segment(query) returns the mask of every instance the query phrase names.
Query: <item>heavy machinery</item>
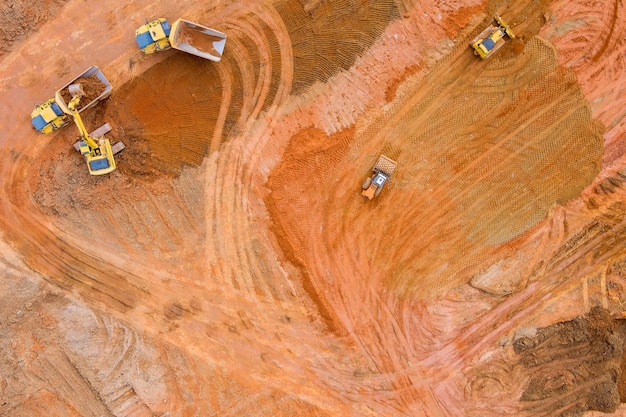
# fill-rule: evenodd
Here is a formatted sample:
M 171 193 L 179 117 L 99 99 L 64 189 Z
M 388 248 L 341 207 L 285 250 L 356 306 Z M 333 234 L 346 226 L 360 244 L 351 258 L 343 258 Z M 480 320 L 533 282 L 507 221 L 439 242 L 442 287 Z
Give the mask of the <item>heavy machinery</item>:
M 55 92 L 55 96 L 38 105 L 31 113 L 31 120 L 33 127 L 42 133 L 50 133 L 72 122 L 68 116 L 72 114 L 70 113 L 67 102 L 71 99 L 71 95 L 69 94 L 68 87 L 79 82 L 84 85 L 89 84 L 92 88 L 90 100 L 82 103 L 79 112 L 94 106 L 99 102 L 110 96 L 112 89 L 111 85 L 102 72 L 97 67 L 92 66 L 66 84 Z
M 114 155 L 124 149 L 124 144 L 120 141 L 112 147 L 108 139 L 103 135 L 112 129 L 108 123 L 90 134 L 86 129 L 80 114 L 83 111 L 94 106 L 100 101 L 110 96 L 112 89 L 111 85 L 102 72 L 93 65 L 55 92 L 55 96 L 41 104 L 31 113 L 32 125 L 41 132 L 49 133 L 69 123 L 71 117 L 79 130 L 80 140 L 73 146 L 85 157 L 90 175 L 101 175 L 109 173 L 117 169 Z
M 170 22 L 164 18 L 158 18 L 146 23 L 137 29 L 135 37 L 137 43 L 142 52 L 146 54 L 151 54 L 155 52 L 170 49 L 171 45 L 169 39 L 171 28 Z
M 380 155 L 373 169 L 373 174 L 369 177 L 366 178 L 362 184 L 362 196 L 369 200 L 370 200 L 379 195 L 383 187 L 395 170 L 397 164 L 395 161 L 384 155 Z
M 72 98 L 67 106 L 81 135 L 81 139 L 78 143 L 79 150 L 84 157 L 91 175 L 101 175 L 110 173 L 116 169 L 116 163 L 114 157 L 114 152 L 108 139 L 103 136 L 96 138 L 87 131 L 77 108 L 82 98 L 85 94 L 80 84 L 74 84 L 69 86 L 69 90 L 72 94 Z
M 69 119 L 56 102 L 53 96 L 36 107 L 31 114 L 31 120 L 33 127 L 42 133 L 50 133 L 70 123 Z
M 172 24 L 165 18 L 159 18 L 148 22 L 140 27 L 136 31 L 135 38 L 138 46 L 143 53 L 149 54 L 171 48 L 179 50 L 207 59 L 214 61 L 220 61 L 223 53 L 227 37 L 225 33 L 182 19 L 178 19 Z
M 470 45 L 474 50 L 474 54 L 479 56 L 483 59 L 486 59 L 490 57 L 504 45 L 505 41 L 504 39 L 505 35 L 512 39 L 516 37 L 506 22 L 498 16 L 495 15 L 494 22 L 471 41 Z
M 73 97 L 69 89 L 71 85 L 79 84 L 89 93 L 87 97 L 88 101 L 82 102 L 77 110 L 80 112 L 93 107 L 97 104 L 110 96 L 112 91 L 112 86 L 108 80 L 97 66 L 91 66 L 55 92 L 55 101 L 62 111 L 70 116 L 72 113 L 69 109 L 68 103 Z

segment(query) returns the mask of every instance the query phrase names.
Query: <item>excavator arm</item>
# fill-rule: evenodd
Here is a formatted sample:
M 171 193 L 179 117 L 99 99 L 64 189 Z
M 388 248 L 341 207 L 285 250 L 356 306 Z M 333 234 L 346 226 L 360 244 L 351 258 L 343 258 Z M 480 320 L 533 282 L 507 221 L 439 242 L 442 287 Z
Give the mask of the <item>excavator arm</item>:
M 91 150 L 95 150 L 99 148 L 97 143 L 89 134 L 85 127 L 81 117 L 77 108 L 82 96 L 77 94 L 73 97 L 69 103 L 68 107 L 73 117 L 73 119 L 80 133 L 82 141 L 86 143 Z
M 79 144 L 80 153 L 85 157 L 90 175 L 101 175 L 110 173 L 116 169 L 116 164 L 109 140 L 103 137 L 96 141 L 88 132 L 79 113 L 78 106 L 81 99 L 84 94 L 79 84 L 73 84 L 68 88 L 73 96 L 68 105 L 68 107 L 81 136 L 81 140 Z

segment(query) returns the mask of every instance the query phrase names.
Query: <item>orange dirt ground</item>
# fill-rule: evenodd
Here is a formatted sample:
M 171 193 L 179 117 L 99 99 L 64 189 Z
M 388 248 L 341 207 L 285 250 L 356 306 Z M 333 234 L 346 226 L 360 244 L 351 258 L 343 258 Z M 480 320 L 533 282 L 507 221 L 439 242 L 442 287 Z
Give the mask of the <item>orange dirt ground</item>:
M 0 353 L 0 416 L 577 416 L 626 415 L 626 321 L 626 7 L 621 0 L 489 1 L 341 0 L 213 1 L 17 1 L 0 4 L 0 88 L 5 105 L 0 117 Z M 44 136 L 30 127 L 30 111 L 91 65 L 98 65 L 114 87 L 110 98 L 82 115 L 89 131 L 109 121 L 111 142 L 123 141 L 127 148 L 117 156 L 118 170 L 105 177 L 89 176 L 84 162 L 72 147 L 78 135 L 73 125 Z M 133 31 L 151 17 L 185 18 L 228 34 L 223 60 L 214 63 L 173 49 L 145 57 L 136 47 Z M 467 45 L 498 13 L 518 36 L 491 58 L 482 62 Z M 399 162 L 395 173 L 379 197 L 369 202 L 360 197 L 360 185 L 382 152 Z

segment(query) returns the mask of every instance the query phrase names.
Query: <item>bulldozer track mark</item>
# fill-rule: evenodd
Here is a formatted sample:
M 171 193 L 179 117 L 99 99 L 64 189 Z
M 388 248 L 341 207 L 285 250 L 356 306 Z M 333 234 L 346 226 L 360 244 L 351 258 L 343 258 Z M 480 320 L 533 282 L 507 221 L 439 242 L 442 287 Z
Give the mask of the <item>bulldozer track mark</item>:
M 587 399 L 584 394 L 590 391 L 594 387 L 599 385 L 603 382 L 608 382 L 612 376 L 608 375 L 602 375 L 590 380 L 586 380 L 583 384 L 577 384 L 574 389 L 566 391 L 561 394 L 552 395 L 545 401 L 540 400 L 532 401 L 532 404 L 523 406 L 524 411 L 537 412 L 537 415 L 549 416 L 558 415 L 566 415 L 561 413 L 567 410 L 575 407 Z M 566 404 L 555 410 L 560 404 Z M 549 410 L 544 413 L 546 414 L 540 414 L 547 409 Z M 588 395 L 594 395 L 591 391 Z M 525 402 L 523 399 L 522 404 Z
M 578 279 L 574 279 L 570 277 L 584 275 L 588 265 L 580 265 L 585 263 L 584 259 L 579 258 L 573 262 L 554 263 L 546 269 L 546 275 L 552 278 L 541 286 L 534 284 L 527 287 L 519 293 L 512 295 L 510 299 L 484 314 L 470 326 L 459 333 L 459 337 L 454 342 L 461 343 L 471 346 L 477 346 L 464 352 L 462 356 L 454 355 L 449 345 L 430 358 L 424 360 L 425 366 L 433 366 L 440 354 L 449 357 L 456 356 L 450 363 L 459 365 L 466 358 L 472 357 L 479 345 L 470 341 L 485 323 L 493 324 L 491 333 L 482 336 L 481 343 L 495 343 L 497 338 L 513 327 L 517 317 L 522 317 L 530 310 L 535 308 L 542 303 L 548 300 L 551 294 L 560 292 L 564 293 L 572 288 L 579 287 L 582 282 Z M 601 245 L 602 234 L 585 242 L 585 253 L 591 251 L 594 246 Z M 621 250 L 618 248 L 612 248 L 599 259 L 599 263 L 612 259 Z M 621 236 L 626 236 L 626 223 L 624 220 L 614 227 L 615 233 Z
M 304 152 L 302 161 L 319 160 L 318 165 L 300 163 L 291 174 L 303 176 L 312 166 L 329 175 L 316 178 L 323 190 L 318 199 L 301 197 L 312 193 L 299 187 L 309 183 L 290 178 L 276 205 L 290 206 L 283 225 L 296 258 L 304 266 L 291 264 L 292 255 L 273 254 L 275 241 L 260 230 L 275 219 L 266 219 L 263 205 L 256 200 L 269 192 L 263 180 L 284 157 L 280 151 L 288 141 L 272 133 L 299 100 L 306 104 L 312 98 L 294 95 L 331 87 L 319 85 L 344 70 L 337 78 L 355 79 L 355 72 L 347 73 L 358 57 L 374 62 L 367 48 L 402 7 L 389 1 L 359 4 L 337 1 L 217 5 L 204 12 L 209 20 L 225 23 L 230 46 L 220 65 L 200 65 L 200 75 L 193 68 L 199 68 L 180 54 L 153 72 L 136 91 L 150 91 L 141 116 L 160 120 L 127 127 L 133 143 L 121 157 L 120 176 L 133 179 L 129 186 L 101 209 L 97 203 L 57 206 L 65 212 L 55 212 L 55 203 L 74 195 L 61 192 L 57 199 L 29 201 L 23 185 L 37 186 L 53 179 L 52 173 L 65 180 L 67 157 L 48 164 L 40 179 L 25 180 L 38 172 L 27 165 L 44 158 L 45 145 L 17 143 L 28 151 L 17 157 L 19 173 L 3 166 L 2 183 L 11 187 L 1 221 L 30 264 L 52 282 L 184 349 L 189 365 L 205 365 L 206 373 L 187 369 L 184 356 L 168 376 L 168 399 L 199 400 L 198 414 L 280 415 L 295 410 L 293 414 L 461 415 L 464 370 L 469 362 L 488 360 L 482 353 L 487 345 L 547 303 L 548 292 L 581 285 L 580 272 L 591 265 L 571 264 L 554 249 L 551 264 L 536 254 L 535 262 L 561 284 L 505 301 L 506 306 L 488 297 L 458 301 L 477 309 L 462 317 L 454 314 L 464 306 L 427 310 L 427 303 L 405 297 L 404 300 L 382 282 L 398 265 L 392 265 L 394 255 L 413 263 L 415 275 L 442 273 L 447 260 L 452 271 L 465 276 L 464 266 L 487 262 L 500 248 L 474 248 L 471 241 L 452 242 L 445 234 L 475 233 L 475 241 L 485 240 L 482 229 L 493 230 L 504 206 L 519 206 L 521 196 L 501 197 L 482 203 L 466 200 L 460 194 L 483 197 L 489 192 L 488 177 L 478 164 L 466 169 L 483 150 L 492 153 L 481 161 L 493 175 L 502 156 L 514 159 L 524 155 L 526 168 L 538 167 L 530 148 L 544 146 L 554 119 L 521 131 L 522 144 L 479 141 L 460 147 L 458 159 L 444 147 L 455 143 L 449 125 L 463 125 L 462 138 L 488 127 L 494 138 L 514 136 L 501 120 L 534 115 L 519 108 L 498 108 L 498 102 L 518 103 L 525 77 L 515 78 L 521 67 L 534 63 L 525 55 L 516 60 L 477 61 L 464 42 L 443 51 L 447 56 L 433 74 L 441 76 L 442 85 L 416 88 L 413 78 L 403 84 L 403 97 L 381 109 L 377 123 L 367 123 L 366 110 L 334 112 L 325 108 L 312 121 L 320 130 L 338 131 L 353 122 L 358 137 L 345 140 L 355 146 L 329 157 Z M 404 162 L 380 199 L 367 207 L 351 187 L 364 172 L 361 150 L 373 151 L 370 140 Z M 417 203 L 445 207 L 452 225 L 434 218 L 433 208 L 415 211 L 414 228 L 425 226 L 423 241 L 409 239 L 410 230 L 400 230 L 406 247 L 394 251 L 379 235 L 393 236 L 395 220 L 413 209 L 415 202 L 405 197 L 410 192 L 423 201 Z M 133 359 L 140 340 L 138 334 L 107 327 L 110 343 L 99 360 L 106 363 L 108 380 Z M 147 414 L 149 411 L 131 384 L 121 381 L 100 393 L 111 414 Z M 316 295 L 350 337 L 327 337 L 327 329 L 317 323 Z M 501 113 L 473 119 L 472 94 L 488 97 L 482 103 Z M 186 90 L 176 100 L 162 99 L 168 85 L 201 84 L 203 88 Z M 457 105 L 468 98 L 468 108 L 457 112 L 462 123 L 449 114 L 455 110 L 436 108 L 440 96 L 453 98 L 447 104 Z M 350 99 L 372 105 L 358 82 L 344 91 Z M 468 222 L 466 210 L 480 211 L 482 206 L 492 215 L 483 222 Z M 78 249 L 86 242 L 104 240 L 95 255 Z M 472 177 L 488 184 L 474 188 L 454 187 L 451 177 L 471 186 Z M 599 245 L 600 234 L 579 244 L 583 253 Z M 161 314 L 177 302 L 175 326 Z M 419 13 L 423 3 L 406 1 L 403 11 Z M 423 17 L 425 31 L 437 28 L 437 16 Z M 205 314 L 197 314 L 188 296 L 196 293 Z M 315 290 L 304 291 L 298 274 L 310 279 Z M 196 392 L 203 383 L 228 389 Z M 446 183 L 433 197 L 427 185 Z M 513 4 L 505 12 L 524 11 L 525 3 Z M 136 260 L 165 271 L 153 271 L 136 266 Z M 424 126 L 431 143 L 421 143 L 420 128 Z M 613 221 L 618 238 L 624 234 L 624 224 Z M 546 144 L 547 153 L 558 151 L 558 141 Z M 61 180 L 43 188 L 57 194 Z M 504 2 L 489 3 L 487 11 L 503 8 Z M 119 297 L 130 304 L 124 307 L 106 297 Z M 573 149 L 584 143 L 584 135 L 571 141 Z M 472 344 L 469 353 L 458 353 L 463 343 Z M 38 246 L 59 245 L 41 255 Z M 572 236 L 559 228 L 561 243 Z M 118 176 L 110 184 L 128 186 Z M 310 14 L 306 26 L 298 14 Z M 289 323 L 277 320 L 288 311 Z M 522 182 L 532 177 L 529 173 L 519 174 Z M 303 303 L 308 291 L 314 303 Z M 391 210 L 394 202 L 406 209 Z M 197 385 L 184 385 L 197 376 Z M 410 141 L 411 155 L 402 144 Z M 546 237 L 543 248 L 554 246 Z M 622 190 L 607 198 L 620 198 Z M 585 111 L 574 115 L 585 120 Z M 568 110 L 571 102 L 559 103 Z
M 126 385 L 118 388 L 116 391 L 107 395 L 107 405 L 109 409 L 113 410 L 114 415 L 142 415 L 151 413 L 150 409 L 137 394 L 134 388 L 131 386 Z
M 48 278 L 53 284 L 61 285 L 69 290 L 78 289 L 82 296 L 101 302 L 109 301 L 113 307 L 123 311 L 132 309 L 143 291 L 127 281 L 115 272 L 106 275 L 106 279 L 103 276 L 103 272 L 92 265 L 90 256 L 65 244 L 59 245 L 63 241 L 57 240 L 55 245 L 61 249 L 53 251 L 39 251 L 40 260 L 37 264 L 38 268 L 51 272 Z
M 42 358 L 39 362 L 42 368 L 42 373 L 39 377 L 48 382 L 55 390 L 67 403 L 77 406 L 81 414 L 87 416 L 112 416 L 113 414 L 103 401 L 98 391 L 93 387 L 91 383 L 74 365 L 65 353 L 57 351 Z
M 289 92 L 293 68 L 288 35 L 280 17 L 274 8 L 270 4 L 252 5 L 246 8 L 232 7 L 233 17 L 228 20 L 249 42 L 244 43 L 255 45 L 256 49 L 247 54 L 254 60 L 250 62 L 256 66 L 256 82 L 248 92 L 247 96 L 252 99 L 249 106 L 252 110 L 249 118 L 256 117 L 260 112 L 269 110 L 270 107 L 281 102 Z M 247 67 L 250 63 L 244 63 Z M 248 46 L 243 48 L 249 50 Z
M 114 322 L 106 323 L 99 317 L 98 318 L 101 325 L 107 332 L 110 343 L 107 343 L 107 347 L 112 346 L 101 356 L 108 357 L 113 357 L 114 359 L 108 364 L 110 367 L 106 374 L 106 378 L 112 378 L 118 374 L 122 373 L 122 369 L 125 364 L 131 357 L 135 350 L 137 342 L 137 335 L 131 330 Z M 113 331 L 117 329 L 121 329 L 123 334 L 123 343 L 120 345 L 114 337 Z M 118 345 L 122 351 L 120 354 L 112 349 L 118 349 Z
M 293 94 L 300 94 L 317 81 L 324 82 L 340 70 L 349 68 L 361 52 L 371 45 L 397 13 L 393 1 L 386 0 L 357 6 L 347 2 L 321 3 L 316 8 L 309 10 L 297 2 L 282 2 L 276 6 L 291 40 L 293 69 Z M 351 22 L 357 29 L 351 29 Z
M 124 235 L 132 246 L 136 247 L 147 248 L 149 244 L 148 237 L 146 234 L 142 233 L 144 229 L 139 224 L 139 219 L 137 210 L 135 205 L 130 205 L 123 202 L 119 201 L 116 207 L 111 212 L 114 217 L 118 220 L 118 224 L 121 223 L 123 224 Z
M 449 188 L 453 183 L 456 178 L 461 178 L 465 171 L 458 171 L 455 175 L 448 179 L 443 184 L 441 188 L 438 187 L 434 194 L 429 193 L 428 197 L 434 201 L 442 198 L 441 194 L 437 194 L 445 190 L 447 191 L 445 185 L 447 184 Z M 545 106 L 541 113 L 537 115 L 530 115 L 534 120 L 538 120 L 542 114 L 546 115 L 551 113 L 553 114 L 556 108 L 556 104 L 554 104 L 549 106 Z M 405 232 L 400 232 L 400 239 L 405 241 L 405 247 L 407 240 L 412 240 L 412 235 L 416 232 L 411 229 L 405 229 Z M 566 99 L 575 101 L 580 99 L 578 95 L 576 95 L 571 98 L 570 99 L 568 95 L 572 88 L 575 94 L 579 94 L 577 89 L 573 84 L 569 91 L 561 92 L 561 97 L 566 97 Z M 503 140 L 496 143 L 495 147 L 492 147 L 490 152 L 486 152 L 482 158 L 484 159 L 491 156 L 493 151 L 497 150 L 499 146 L 510 143 L 507 140 Z M 518 127 L 518 132 L 522 133 L 523 129 L 528 129 L 533 126 L 532 123 L 532 118 L 529 122 L 522 125 Z M 418 112 L 420 118 L 427 119 L 432 115 L 422 109 L 423 110 Z M 386 126 L 390 126 L 389 129 L 395 129 L 393 126 L 393 120 L 401 121 L 404 116 L 396 116 L 396 119 L 391 118 L 389 124 Z M 557 125 L 554 124 L 550 127 L 544 127 L 543 134 L 545 136 L 549 134 L 550 129 L 554 129 Z M 407 213 L 405 218 L 409 219 L 410 218 L 415 216 L 415 210 L 420 210 L 418 205 L 413 211 L 412 215 L 411 212 Z M 371 126 L 376 126 L 376 131 L 384 132 L 385 128 L 381 128 L 378 123 L 375 123 Z M 520 154 L 521 150 L 518 150 L 511 154 L 510 154 L 508 158 L 509 160 L 513 157 Z M 446 203 L 449 208 L 453 204 L 458 204 L 458 198 L 456 203 L 454 199 Z M 523 144 L 521 149 L 533 150 L 533 148 L 528 144 L 524 145 Z M 472 167 L 481 162 L 481 159 L 476 159 L 473 166 L 471 162 L 467 169 Z M 582 110 L 582 115 L 583 119 L 581 119 L 577 116 L 575 116 L 577 119 L 584 120 L 584 114 L 589 111 L 584 108 Z M 576 114 L 576 106 L 567 114 L 571 116 Z M 449 93 L 452 91 L 453 87 L 449 84 L 445 89 Z M 389 133 L 383 133 L 379 134 L 380 139 L 381 139 L 389 135 Z M 404 105 L 404 113 L 407 114 L 407 110 L 412 107 Z M 508 137 L 514 137 L 515 132 L 507 133 Z M 396 115 L 401 114 L 398 112 L 393 112 L 392 110 L 391 114 Z M 430 113 L 437 111 L 431 107 Z M 540 136 L 534 140 L 537 141 L 541 139 L 541 136 Z M 438 207 L 438 213 L 441 208 L 441 203 Z M 409 103 L 414 101 L 413 95 Z M 486 172 L 490 172 L 494 170 L 494 168 L 489 168 L 492 170 Z M 486 179 L 486 174 L 481 177 Z M 402 163 L 402 160 L 399 160 L 400 164 Z M 581 103 L 579 106 L 584 107 Z M 402 235 L 407 236 L 402 238 Z M 419 124 L 419 120 L 416 122 Z M 539 141 L 534 143 L 540 143 Z M 435 154 L 435 160 L 437 157 Z M 502 164 L 498 165 L 502 167 Z M 425 223 L 429 223 L 426 220 Z M 422 98 L 419 94 L 420 98 Z M 431 216 L 432 218 L 432 211 Z

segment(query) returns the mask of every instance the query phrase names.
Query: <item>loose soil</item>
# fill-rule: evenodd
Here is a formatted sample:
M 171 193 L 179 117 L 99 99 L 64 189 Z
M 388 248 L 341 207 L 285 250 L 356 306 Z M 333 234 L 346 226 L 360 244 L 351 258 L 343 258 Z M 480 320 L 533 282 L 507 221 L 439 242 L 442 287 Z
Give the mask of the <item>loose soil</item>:
M 221 54 L 214 48 L 214 43 L 217 42 L 223 41 L 223 38 L 207 34 L 207 33 L 195 28 L 184 26 L 181 26 L 179 43 L 185 43 L 191 45 L 201 51 L 220 58 Z
M 15 49 L 15 45 L 20 43 L 35 31 L 49 19 L 55 16 L 66 2 L 62 0 L 35 0 L 27 2 L 4 2 L 0 7 L 0 32 L 1 38 L 0 57 Z
M 80 110 L 84 108 L 99 97 L 105 90 L 107 86 L 95 75 L 87 77 L 83 76 L 75 80 L 72 85 L 79 85 L 82 90 L 82 97 L 78 105 L 77 109 Z M 73 97 L 69 88 L 71 84 L 68 88 L 62 90 L 60 94 L 66 104 L 69 104 Z
M 626 411 L 625 337 L 626 263 L 626 123 L 623 110 L 626 93 L 626 14 L 620 1 L 373 1 L 173 2 L 103 0 L 86 15 L 84 1 L 13 2 L 0 8 L 4 45 L 0 59 L 0 91 L 12 110 L 0 113 L 0 269 L 3 279 L 0 285 L 0 415 L 361 416 L 596 416 Z M 90 132 L 107 121 L 113 127 L 107 138 L 126 144 L 112 175 L 89 176 L 83 158 L 71 147 L 79 135 L 73 124 L 45 136 L 30 127 L 31 108 L 91 65 L 98 65 L 114 87 L 110 98 L 80 114 Z M 135 28 L 155 17 L 183 18 L 227 33 L 228 41 L 221 62 L 212 62 L 174 49 L 143 56 L 132 39 Z M 487 61 L 474 56 L 468 43 L 499 14 L 518 35 Z M 360 185 L 381 153 L 398 161 L 397 170 L 376 200 L 363 200 Z M 101 93 L 101 83 L 81 78 L 87 102 Z

